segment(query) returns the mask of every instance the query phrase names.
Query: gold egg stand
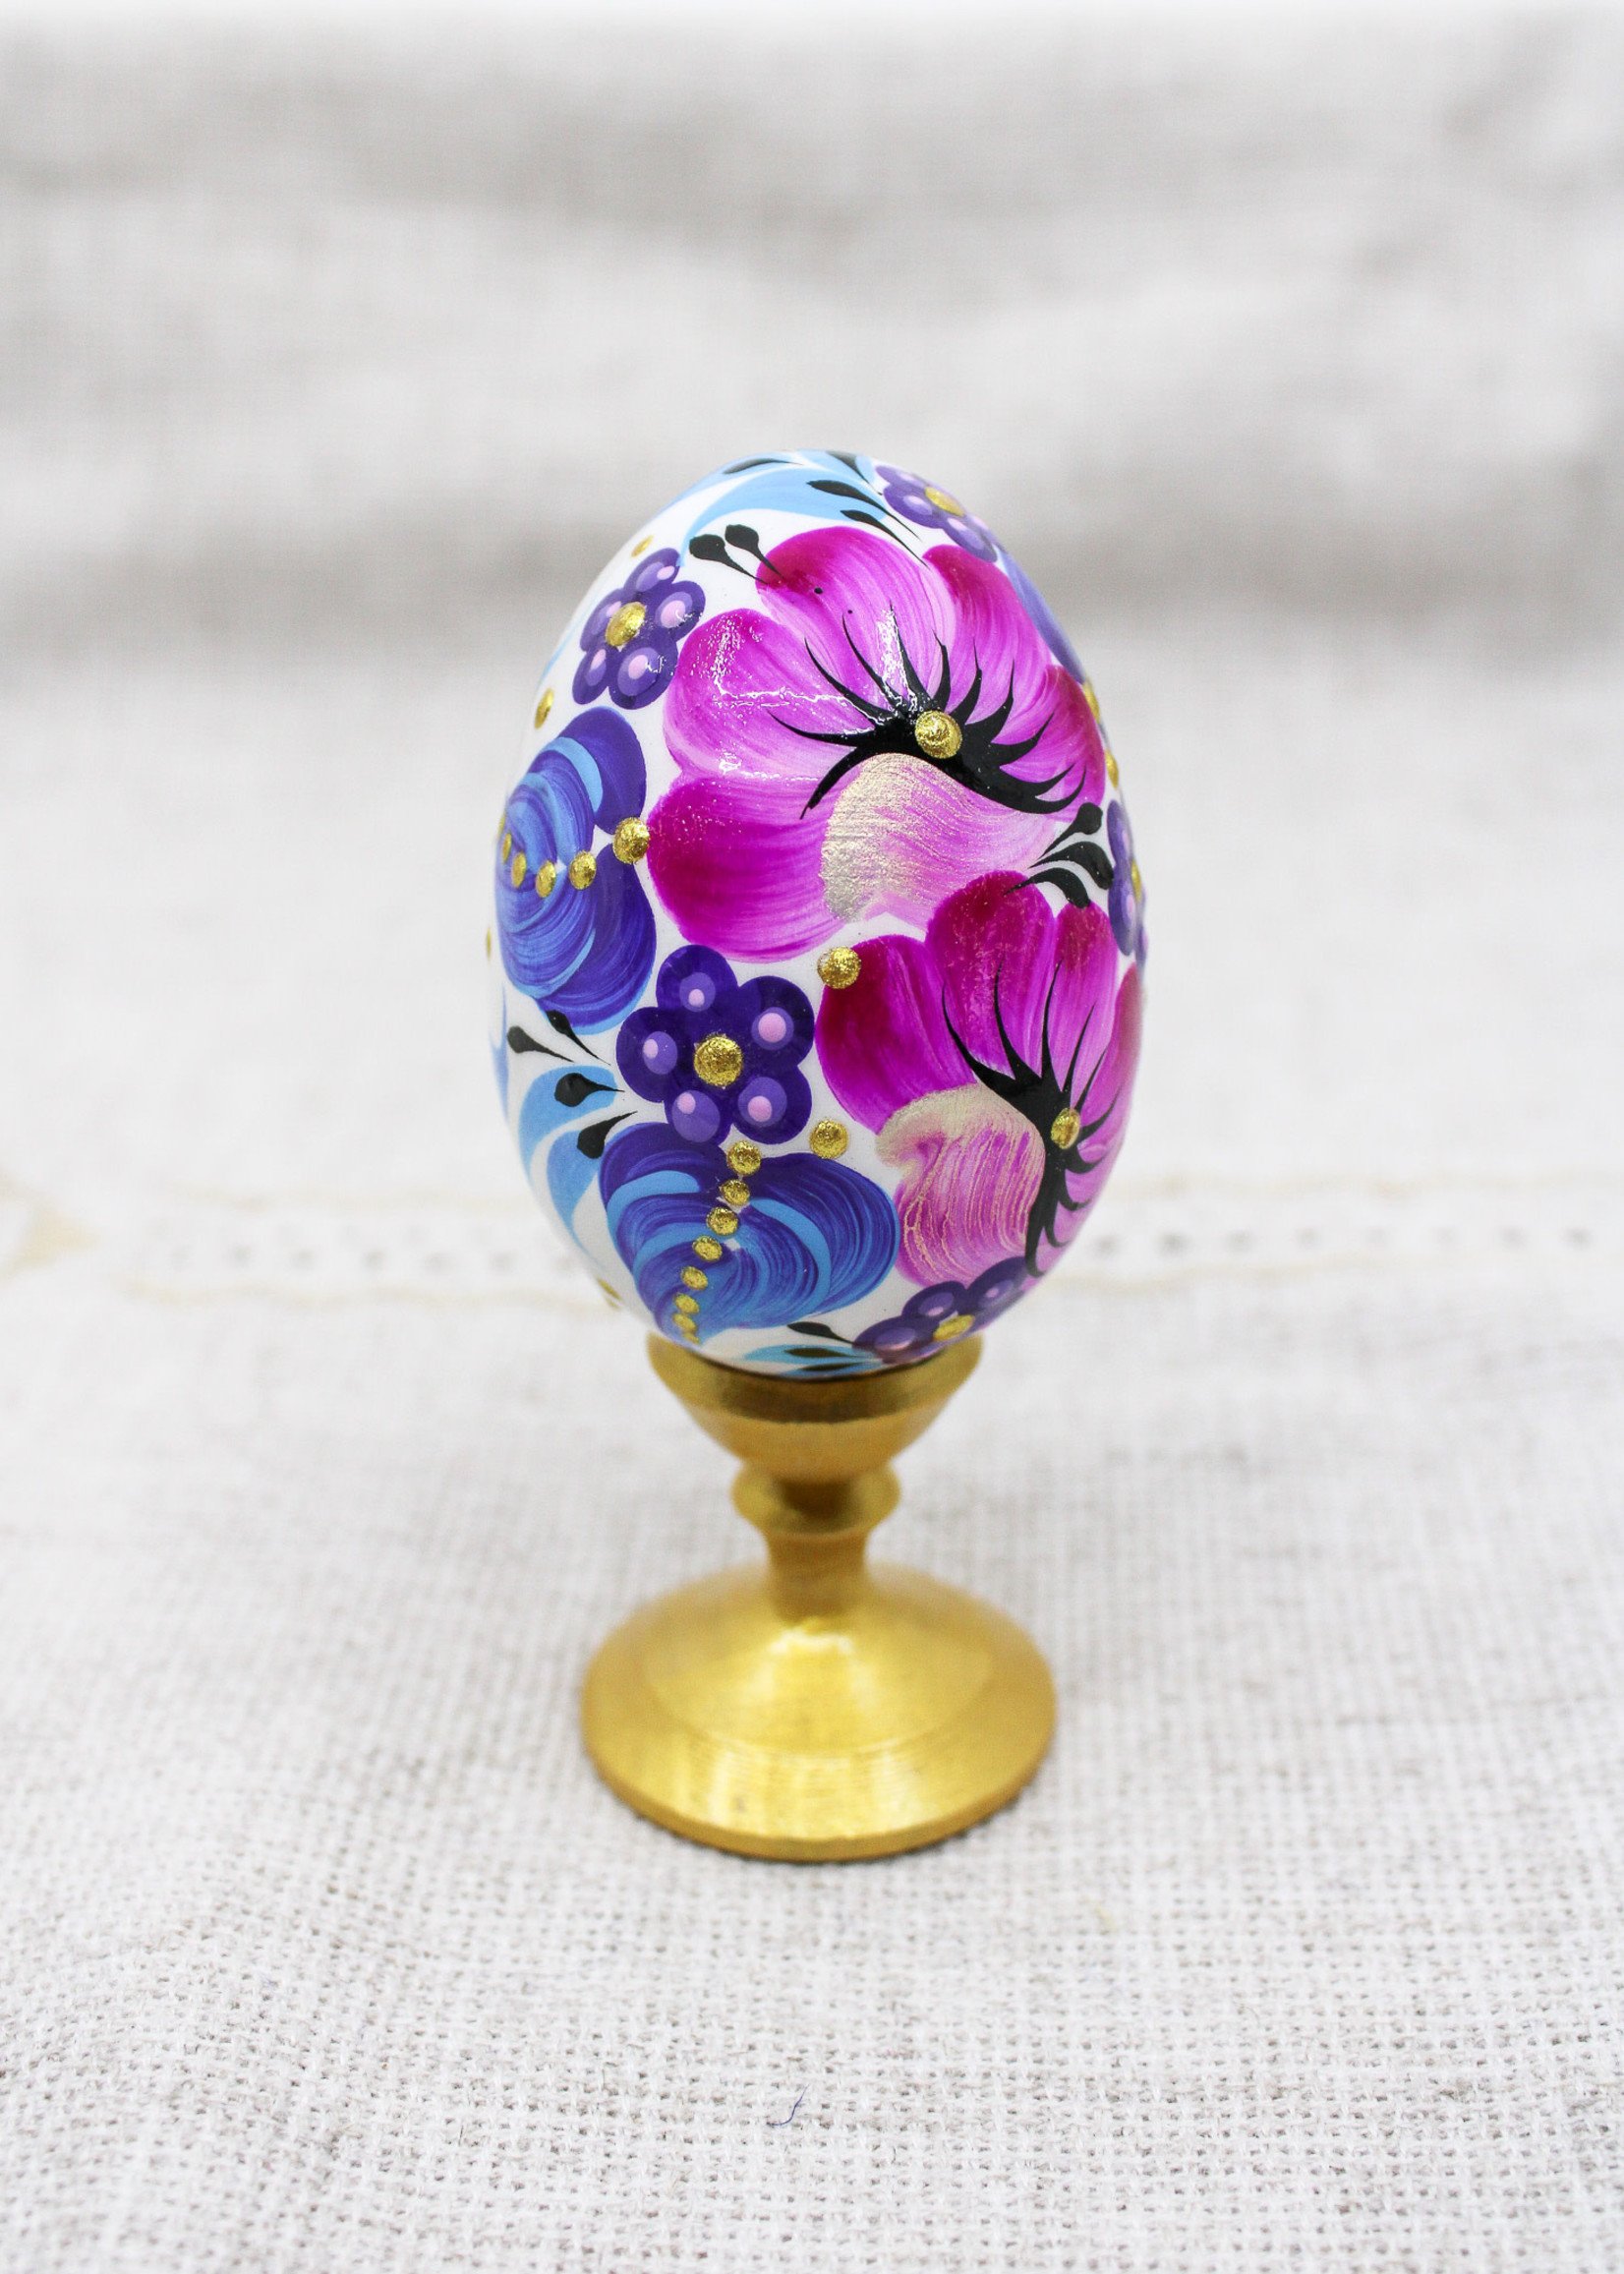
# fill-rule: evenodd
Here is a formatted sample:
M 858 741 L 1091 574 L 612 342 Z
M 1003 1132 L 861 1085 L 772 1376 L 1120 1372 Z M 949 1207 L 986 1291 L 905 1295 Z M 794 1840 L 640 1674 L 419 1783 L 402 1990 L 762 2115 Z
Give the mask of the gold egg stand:
M 582 1698 L 583 1736 L 596 1767 L 620 1799 L 671 1833 L 739 1854 L 810 1862 L 877 1857 L 932 1843 L 968 1827 L 1008 1803 L 1034 1775 L 1052 1736 L 1056 1704 L 1049 1668 L 1016 1624 L 965 1593 L 908 1569 L 867 1561 L 867 1537 L 896 1506 L 900 1488 L 889 1462 L 922 1434 L 977 1365 L 981 1345 L 973 1335 L 917 1364 L 836 1380 L 795 1380 L 733 1370 L 655 1335 L 649 1345 L 653 1369 L 706 1433 L 741 1461 L 733 1501 L 767 1543 L 765 1565 L 721 1573 L 655 1600 L 611 1633 L 591 1663 Z

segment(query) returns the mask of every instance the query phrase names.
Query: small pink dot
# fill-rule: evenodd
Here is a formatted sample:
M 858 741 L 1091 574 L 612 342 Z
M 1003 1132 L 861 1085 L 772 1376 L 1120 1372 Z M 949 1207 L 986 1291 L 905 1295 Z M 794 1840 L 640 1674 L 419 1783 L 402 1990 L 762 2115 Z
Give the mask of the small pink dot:
M 677 1110 L 685 1113 L 691 1113 L 695 1110 L 697 1103 L 696 1095 L 691 1092 L 684 1092 L 679 1095 L 675 1102 Z
M 746 1107 L 747 1114 L 753 1122 L 762 1123 L 773 1118 L 773 1107 L 771 1102 L 766 1096 L 758 1095 L 749 1100 Z
M 697 986 L 689 990 L 687 1000 L 690 1006 L 696 1008 L 703 1008 L 706 1000 L 705 989 Z
M 756 1034 L 765 1045 L 776 1046 L 785 1039 L 789 1031 L 789 1020 L 782 1011 L 770 1010 L 762 1014 L 756 1023 Z

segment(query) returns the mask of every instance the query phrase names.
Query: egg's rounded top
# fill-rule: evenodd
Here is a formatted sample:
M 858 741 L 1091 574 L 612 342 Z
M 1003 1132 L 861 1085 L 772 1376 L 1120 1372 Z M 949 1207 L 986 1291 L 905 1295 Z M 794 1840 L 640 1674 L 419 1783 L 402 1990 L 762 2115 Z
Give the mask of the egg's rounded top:
M 1144 895 L 1117 769 L 1087 673 L 1033 584 L 992 532 L 945 486 L 860 455 L 792 450 L 743 459 L 706 478 L 637 532 L 589 590 L 549 662 L 529 716 L 524 766 L 495 826 L 493 1048 L 504 1109 L 530 1182 L 612 1301 L 727 1365 L 817 1377 L 914 1361 L 986 1324 L 1048 1274 L 1094 1205 L 1124 1135 L 1139 1040 Z

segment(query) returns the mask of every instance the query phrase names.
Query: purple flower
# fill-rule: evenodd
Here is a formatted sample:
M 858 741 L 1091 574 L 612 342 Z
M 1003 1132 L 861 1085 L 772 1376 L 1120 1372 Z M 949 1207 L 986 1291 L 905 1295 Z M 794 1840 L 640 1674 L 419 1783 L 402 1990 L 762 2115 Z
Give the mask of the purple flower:
M 855 1347 L 871 1352 L 884 1363 L 899 1364 L 927 1355 L 935 1348 L 981 1328 L 1013 1304 L 1030 1284 L 1023 1259 L 1016 1257 L 997 1262 L 966 1285 L 955 1280 L 940 1282 L 909 1299 L 899 1314 L 869 1327 L 855 1338 Z
M 679 644 L 703 614 L 704 595 L 697 583 L 676 580 L 680 554 L 672 548 L 661 548 L 640 558 L 623 584 L 600 600 L 583 626 L 580 639 L 583 654 L 573 679 L 573 698 L 584 705 L 607 691 L 615 704 L 626 709 L 643 707 L 660 693 L 675 671 Z
M 1120 950 L 1142 965 L 1147 945 L 1143 921 L 1144 895 L 1142 879 L 1134 854 L 1132 832 L 1125 804 L 1119 798 L 1111 805 L 1106 823 L 1113 863 L 1113 874 L 1108 896 L 1108 908 L 1112 930 Z
M 967 510 L 954 495 L 916 475 L 891 465 L 877 464 L 874 471 L 887 506 L 918 526 L 940 530 L 964 549 L 989 562 L 997 557 L 999 547 L 985 524 Z
M 663 1105 L 669 1128 L 692 1144 L 719 1144 L 731 1127 L 757 1141 L 780 1143 L 797 1135 L 810 1116 L 810 1088 L 799 1065 L 811 1048 L 814 1032 L 812 1008 L 799 987 L 773 975 L 738 984 L 726 960 L 710 948 L 691 945 L 668 956 L 658 976 L 655 1007 L 636 1011 L 622 1023 L 615 1052 L 622 1077 L 635 1093 Z

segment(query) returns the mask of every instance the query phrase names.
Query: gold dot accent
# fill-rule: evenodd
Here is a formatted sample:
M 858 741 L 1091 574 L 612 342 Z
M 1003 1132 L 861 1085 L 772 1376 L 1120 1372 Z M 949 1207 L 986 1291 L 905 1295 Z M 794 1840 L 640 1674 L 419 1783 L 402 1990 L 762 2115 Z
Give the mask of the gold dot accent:
M 534 888 L 537 897 L 543 900 L 547 899 L 553 889 L 557 874 L 556 864 L 550 860 L 543 863 L 535 873 Z
M 953 495 L 933 486 L 927 485 L 924 490 L 925 498 L 939 511 L 955 515 L 962 515 L 964 511 L 962 504 Z
M 749 1187 L 742 1179 L 734 1178 L 724 1182 L 719 1189 L 719 1198 L 732 1208 L 739 1211 L 749 1205 L 751 1196 Z
M 677 1328 L 685 1337 L 692 1338 L 697 1336 L 697 1326 L 695 1321 L 686 1314 L 678 1313 L 674 1322 Z
M 702 1235 L 693 1241 L 692 1246 L 693 1253 L 707 1262 L 716 1262 L 722 1258 L 725 1252 L 719 1241 L 706 1235 Z
M 1136 858 L 1131 861 L 1130 874 L 1131 884 L 1135 900 L 1142 898 L 1142 877 Z
M 694 1053 L 694 1070 L 699 1079 L 712 1087 L 725 1087 L 736 1080 L 743 1069 L 743 1056 L 739 1044 L 729 1035 L 715 1033 L 703 1039 L 696 1047 Z
M 614 830 L 611 843 L 614 854 L 622 863 L 631 864 L 640 861 L 647 853 L 651 835 L 648 825 L 641 817 L 631 816 L 621 821 Z
M 1066 1150 L 1075 1143 L 1080 1130 L 1080 1116 L 1074 1108 L 1067 1106 L 1058 1113 L 1051 1124 L 1050 1133 L 1051 1141 L 1061 1150 Z
M 739 1177 L 749 1177 L 761 1167 L 763 1156 L 759 1147 L 746 1139 L 737 1139 L 727 1146 L 726 1157 L 730 1165 Z
M 919 749 L 928 757 L 938 759 L 953 758 L 962 745 L 962 731 L 957 720 L 945 712 L 930 710 L 918 715 L 913 724 L 914 739 Z
M 522 885 L 527 869 L 527 861 L 523 850 L 516 850 L 513 855 L 509 870 L 510 882 L 516 888 Z
M 701 1290 L 709 1284 L 708 1275 L 696 1265 L 685 1266 L 680 1274 L 683 1285 L 690 1289 Z
M 840 1157 L 846 1151 L 848 1143 L 848 1132 L 843 1124 L 835 1119 L 824 1119 L 815 1123 L 809 1135 L 808 1142 L 814 1154 L 823 1159 L 832 1160 Z
M 617 650 L 623 649 L 640 631 L 646 619 L 647 610 L 641 601 L 631 601 L 624 604 L 614 611 L 606 627 L 604 636 L 608 644 Z
M 1100 708 L 1096 691 L 1091 680 L 1085 676 L 1082 682 L 1082 689 L 1086 702 L 1097 724 L 1100 720 Z
M 649 549 L 653 542 L 652 534 L 641 538 L 631 549 L 631 557 L 635 558 L 639 557 Z
M 943 1319 L 934 1329 L 932 1340 L 939 1342 L 951 1341 L 960 1336 L 975 1323 L 970 1315 L 956 1312 Z
M 485 936 L 485 953 L 488 961 L 492 958 L 493 951 L 493 931 L 488 927 Z
M 712 1233 L 725 1237 L 736 1233 L 738 1226 L 737 1214 L 728 1207 L 720 1205 L 712 1208 L 705 1220 Z
M 587 888 L 594 882 L 597 871 L 596 857 L 589 851 L 583 850 L 573 857 L 568 866 L 567 873 L 570 884 L 578 890 Z
M 609 1305 L 614 1309 L 620 1309 L 621 1299 L 617 1290 L 608 1282 L 599 1278 L 596 1283 Z
M 699 1309 L 697 1298 L 690 1294 L 681 1294 L 674 1299 L 674 1307 L 677 1312 L 690 1317 L 697 1313 Z
M 500 852 L 499 856 L 505 864 L 512 850 L 512 837 L 510 831 L 504 831 L 500 845 Z
M 837 947 L 827 951 L 818 961 L 817 968 L 819 976 L 827 986 L 837 990 L 842 990 L 854 984 L 861 971 L 861 960 L 857 951 L 849 947 Z
M 536 729 L 544 728 L 553 706 L 554 700 L 554 691 L 550 687 L 543 692 L 536 706 L 533 723 Z
M 1117 759 L 1114 753 L 1108 750 L 1106 756 L 1106 768 L 1108 779 L 1112 787 L 1116 787 L 1120 786 L 1120 770 Z

